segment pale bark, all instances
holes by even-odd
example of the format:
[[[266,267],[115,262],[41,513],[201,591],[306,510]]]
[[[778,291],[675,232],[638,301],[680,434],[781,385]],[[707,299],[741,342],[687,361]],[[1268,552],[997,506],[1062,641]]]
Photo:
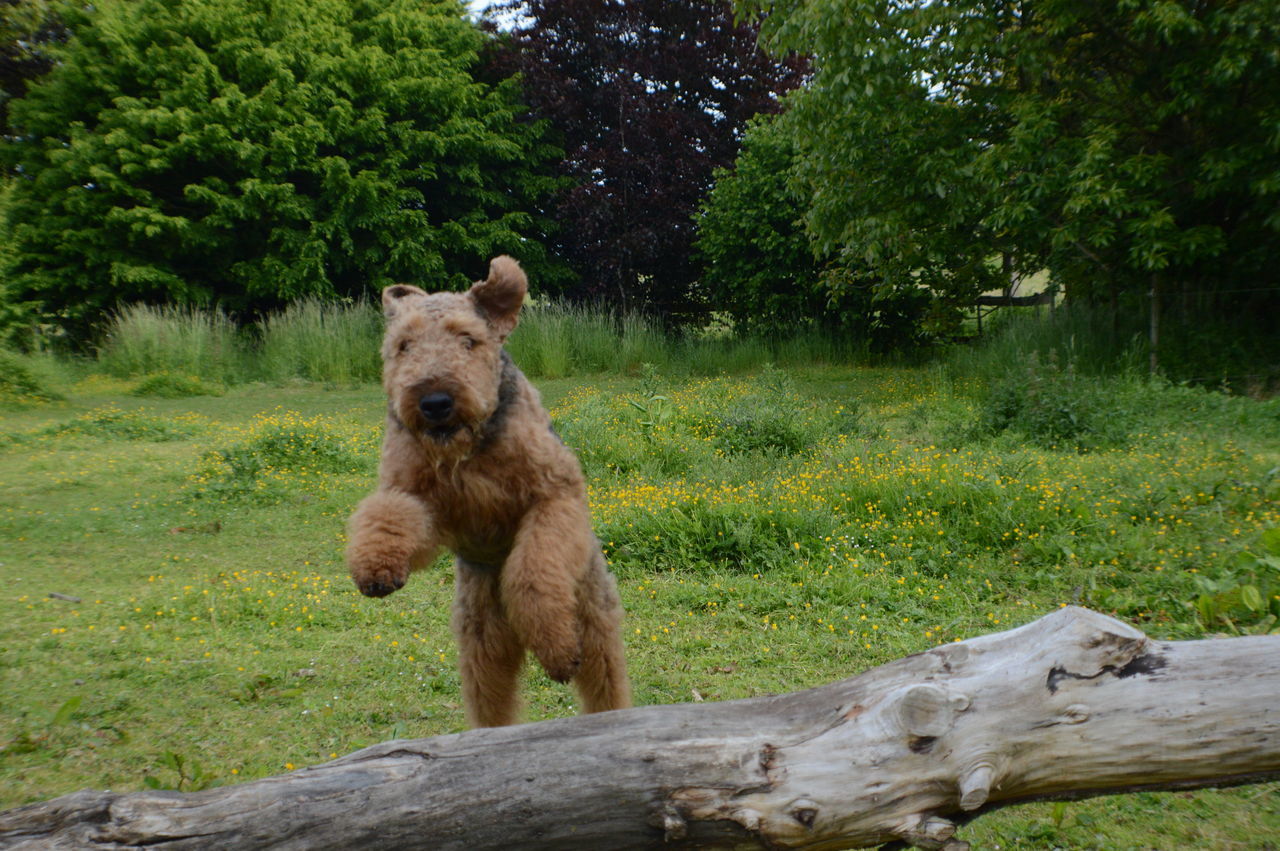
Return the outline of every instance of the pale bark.
[[[951,816],[967,819],[992,808],[1034,799],[1088,796],[1143,789],[1226,785],[1280,777],[1280,637],[1254,637],[1182,642],[1157,642],[1121,622],[1083,609],[1067,608],[1020,628],[932,649],[831,685],[792,694],[728,702],[652,707],[372,746],[330,763],[263,780],[200,792],[82,792],[0,814],[0,849],[115,848],[144,844],[168,848],[427,849],[592,849],[652,847],[866,847],[898,839],[922,847],[960,847]]]

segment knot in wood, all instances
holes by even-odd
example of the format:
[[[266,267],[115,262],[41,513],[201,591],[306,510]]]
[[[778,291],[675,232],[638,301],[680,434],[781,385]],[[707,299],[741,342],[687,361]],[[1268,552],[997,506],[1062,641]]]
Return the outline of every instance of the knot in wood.
[[[937,685],[921,684],[906,688],[897,699],[897,718],[903,732],[915,739],[935,739],[950,730],[954,723],[955,714],[968,708],[969,700],[967,696],[952,694]]]
[[[808,829],[812,829],[818,814],[818,805],[814,802],[810,800],[801,798],[791,804],[790,810],[790,814],[794,820],[798,822]]]

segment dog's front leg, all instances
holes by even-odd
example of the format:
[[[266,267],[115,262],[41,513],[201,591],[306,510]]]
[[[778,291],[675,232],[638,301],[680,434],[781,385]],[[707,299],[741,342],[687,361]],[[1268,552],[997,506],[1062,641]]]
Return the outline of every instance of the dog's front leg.
[[[577,673],[582,663],[582,644],[577,612],[577,595],[579,586],[595,545],[586,508],[580,499],[551,499],[537,504],[522,518],[511,552],[502,568],[501,595],[508,619],[524,646],[532,651],[549,676],[558,682],[567,682]]]
[[[383,597],[404,586],[411,571],[422,568],[432,560],[438,548],[431,517],[426,505],[418,498],[402,490],[380,488],[361,502],[349,521],[346,560],[353,579],[362,594],[373,597]]]

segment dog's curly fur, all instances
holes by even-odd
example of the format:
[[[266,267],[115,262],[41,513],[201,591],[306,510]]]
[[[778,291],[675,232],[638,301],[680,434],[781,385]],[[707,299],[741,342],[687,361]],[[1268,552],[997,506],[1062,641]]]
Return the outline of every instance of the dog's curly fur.
[[[387,326],[382,352],[388,407],[377,490],[361,503],[350,520],[346,559],[360,592],[380,598],[404,586],[411,572],[429,565],[441,546],[456,554],[453,627],[459,641],[464,704],[473,727],[512,724],[518,716],[518,677],[527,649],[558,682],[575,681],[585,713],[629,707],[630,696],[619,626],[622,612],[616,587],[591,529],[584,478],[577,460],[556,436],[538,394],[501,347],[516,323],[527,289],[526,277],[515,260],[504,256],[492,260],[488,277],[464,293],[433,293],[401,283],[382,292]]]

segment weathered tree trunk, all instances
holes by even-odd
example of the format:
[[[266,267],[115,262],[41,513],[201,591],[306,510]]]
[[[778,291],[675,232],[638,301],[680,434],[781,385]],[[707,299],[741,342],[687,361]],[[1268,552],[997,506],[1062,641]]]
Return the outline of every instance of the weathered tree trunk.
[[[922,847],[960,847],[949,814],[969,818],[991,808],[1033,799],[1086,796],[1143,789],[1225,785],[1280,777],[1280,637],[1255,637],[1168,643],[1152,641],[1122,622],[1079,608],[1066,608],[1021,628],[932,649],[831,685],[793,694],[721,703],[653,707],[373,746],[323,765],[253,782],[189,794],[150,791],[125,794],[86,791],[0,814],[0,848],[114,848],[144,844],[175,848],[592,849],[646,847],[865,847],[897,839]]]

